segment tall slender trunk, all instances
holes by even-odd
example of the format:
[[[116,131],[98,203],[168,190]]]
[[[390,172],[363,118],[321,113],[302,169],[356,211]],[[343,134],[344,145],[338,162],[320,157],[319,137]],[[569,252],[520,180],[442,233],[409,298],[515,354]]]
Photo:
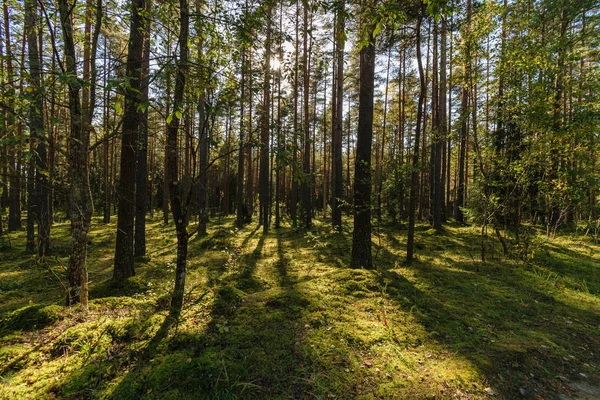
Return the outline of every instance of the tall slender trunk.
[[[297,226],[297,214],[298,192],[298,173],[297,171],[298,157],[298,79],[299,47],[299,0],[296,0],[295,38],[295,55],[293,87],[293,94],[292,94],[294,106],[293,117],[293,151],[291,195],[290,196],[290,212],[293,226]]]
[[[331,169],[332,179],[331,194],[332,224],[334,229],[341,231],[342,227],[342,207],[344,194],[343,181],[343,156],[342,152],[343,122],[343,104],[344,56],[345,37],[344,33],[345,23],[345,0],[341,0],[337,14],[335,43],[336,47],[335,62],[336,72],[333,84],[333,98],[335,106],[332,110],[332,118],[335,114],[335,118],[332,121],[332,164]]]
[[[420,88],[418,100],[416,124],[412,162],[410,195],[409,200],[409,221],[407,243],[407,263],[409,264],[413,261],[414,255],[414,241],[416,205],[418,192],[419,164],[419,147],[421,131],[421,125],[426,88],[425,79],[422,62],[421,45],[421,26],[425,9],[422,5],[421,12],[417,20],[416,29],[416,53],[419,76]]]
[[[180,315],[183,303],[187,262],[188,242],[189,238],[186,225],[188,208],[187,199],[182,199],[178,170],[178,136],[180,121],[176,113],[168,124],[167,133],[167,147],[168,179],[170,186],[170,203],[176,228],[177,244],[177,253],[175,277],[175,281],[170,310],[170,317],[176,320]],[[173,102],[173,110],[181,110],[188,68],[189,8],[187,0],[179,0],[180,9],[179,56],[176,71],[176,78]]]
[[[363,46],[360,51],[360,75],[359,98],[359,115],[355,165],[354,198],[354,230],[353,234],[351,268],[364,268],[369,269],[373,268],[371,249],[371,154],[373,131],[374,77],[375,73],[375,49],[374,28],[371,24],[368,29],[368,45]]]
[[[164,157],[163,174],[162,213],[163,211],[163,222],[166,226],[169,221],[169,204],[170,198],[169,189],[170,185],[168,179],[169,174],[167,157]],[[167,64],[165,76],[166,84],[166,108],[165,106],[166,115],[170,115],[171,111],[171,66]],[[171,31],[167,30],[167,41],[166,45],[167,49],[167,60],[171,60]],[[165,149],[167,146],[167,135],[165,132]],[[198,108],[202,109],[202,104],[199,104]],[[168,130],[167,126],[164,127]]]
[[[277,82],[278,87],[277,88],[278,93],[277,98],[277,144],[275,163],[276,161],[275,196],[275,227],[276,229],[280,228],[280,222],[281,218],[280,213],[280,193],[281,185],[280,181],[281,167],[281,161],[280,163],[283,137],[282,130],[281,112],[282,110],[281,103],[282,91],[281,93],[282,70],[281,65],[278,69]],[[279,30],[283,30],[283,1],[280,4],[280,11]],[[283,60],[283,40],[279,39],[279,61]]]
[[[134,257],[146,256],[146,222],[145,220],[148,209],[148,144],[149,122],[149,83],[150,61],[150,41],[151,19],[145,18],[144,36],[142,70],[141,95],[141,104],[143,112],[140,118],[139,133],[139,137],[136,155],[136,187],[135,208]],[[148,14],[151,10],[151,0],[146,0],[145,11]]]
[[[438,46],[438,23],[434,21],[433,38],[432,82],[432,89],[431,106],[432,112],[431,117],[432,121],[431,138],[430,177],[430,211],[432,227],[437,230],[441,230],[441,211],[442,207],[440,194],[441,180],[441,150],[440,125],[439,105]]]
[[[447,150],[449,137],[448,133],[446,100],[447,86],[446,67],[447,69],[446,52],[447,30],[447,16],[443,16],[441,23],[440,46],[440,59],[439,82],[439,121],[438,125],[439,139],[441,146],[439,150],[441,154],[441,171],[440,179],[438,183],[438,202],[441,212],[441,222],[445,222],[447,219],[446,196],[447,172],[449,167],[447,163],[448,155]]]
[[[41,45],[38,41],[39,36],[36,31],[37,11],[37,3],[32,0],[27,0],[25,4],[25,28],[27,39],[30,84],[33,89],[33,98],[30,104],[29,115],[30,145],[32,149],[36,146],[36,151],[32,153],[30,170],[31,174],[28,178],[28,188],[34,189],[28,195],[28,213],[32,212],[31,223],[35,215],[38,225],[38,256],[50,255],[50,224],[48,218],[48,181],[46,173],[47,165],[46,139],[44,133],[44,123],[41,70],[39,49]],[[27,244],[28,250],[35,250],[35,243],[30,243],[29,230]],[[28,247],[33,244],[33,249]],[[28,226],[30,220],[28,215]]]
[[[145,25],[143,15],[146,0],[132,0],[132,9],[126,71],[126,75],[129,79],[129,87],[125,94],[125,103],[123,121],[120,166],[120,177],[117,188],[118,204],[116,246],[113,279],[118,281],[135,275],[134,266],[134,223],[136,198],[135,185],[136,153],[138,142],[138,131],[141,120],[140,104],[141,100],[144,36],[143,32]]]
[[[464,215],[462,209],[465,202],[466,182],[468,174],[466,170],[468,139],[469,89],[471,69],[470,52],[470,48],[471,0],[467,0],[467,18],[465,30],[466,39],[467,43],[465,47],[464,79],[462,89],[462,94],[460,114],[461,122],[460,137],[459,135],[460,145],[457,195],[454,207],[454,218],[459,222],[464,222]]]
[[[303,48],[303,79],[304,111],[304,121],[303,125],[304,135],[303,170],[302,188],[303,224],[306,229],[310,228],[312,223],[311,204],[310,192],[311,188],[310,144],[310,135],[309,118],[310,114],[309,107],[310,81],[310,68],[308,56],[308,37],[309,33],[308,28],[308,1],[306,1],[303,8],[304,10]]]
[[[271,43],[271,26],[272,4],[267,3],[267,27],[265,43],[264,89],[263,96],[263,104],[261,124],[261,138],[260,161],[260,205],[262,213],[262,220],[263,232],[267,234],[269,227],[270,202],[269,187],[269,144],[270,130],[269,126],[270,118],[270,86],[271,75],[270,71]]]
[[[383,121],[381,141],[381,145],[380,158],[377,163],[378,168],[377,175],[377,218],[379,223],[381,223],[382,217],[382,200],[383,176],[383,172],[385,160],[386,148],[387,120],[388,103],[389,81],[389,77],[391,58],[391,46],[388,50],[386,73],[385,89],[384,100]]]
[[[238,161],[237,177],[236,200],[237,213],[236,216],[236,226],[241,227],[244,223],[246,211],[244,203],[244,152],[245,128],[244,124],[245,112],[246,90],[246,46],[243,42],[241,49],[241,78],[240,85],[241,89],[240,102],[239,142]],[[246,0],[245,15],[248,11],[248,4]]]
[[[69,172],[69,212],[71,220],[71,237],[72,249],[67,270],[68,287],[66,300],[68,305],[79,303],[86,309],[88,304],[88,285],[86,264],[88,235],[93,208],[93,204],[90,191],[88,165],[89,131],[84,128],[80,94],[81,86],[79,80],[70,79],[68,83],[69,89],[70,133],[68,148]],[[71,14],[72,9],[67,0],[58,0],[61,25],[63,33],[66,71],[70,76],[77,76],[77,66]]]
[[[21,229],[22,225],[21,206],[21,185],[20,172],[18,164],[17,152],[18,144],[14,144],[13,147],[8,149],[8,167],[10,172],[9,181],[9,205],[8,230],[13,231]],[[6,50],[6,83],[8,90],[7,96],[15,96],[16,93],[15,88],[15,78],[13,66],[13,56],[11,40],[8,0],[4,0],[3,6],[4,22],[4,27]],[[16,143],[18,139],[15,130],[15,119],[12,113],[7,113],[6,126],[8,136]]]
[[[109,97],[110,99],[109,90],[104,90],[104,108],[103,123],[104,129],[103,158],[103,184],[104,194],[103,217],[103,223],[106,224],[110,223],[110,219],[111,213],[110,208],[112,199],[111,192],[112,190],[110,184],[110,168],[109,157],[110,153],[109,149],[110,145],[110,140],[108,135],[110,116]],[[107,38],[104,36],[104,67],[103,86],[106,87],[108,83],[108,79],[109,75],[107,61],[108,56],[107,51]]]

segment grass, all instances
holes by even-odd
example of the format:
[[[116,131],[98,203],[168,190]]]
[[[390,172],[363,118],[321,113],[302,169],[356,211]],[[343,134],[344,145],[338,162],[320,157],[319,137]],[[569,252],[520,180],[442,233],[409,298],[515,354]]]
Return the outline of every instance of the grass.
[[[184,310],[179,325],[170,329],[164,324],[174,272],[174,231],[157,220],[148,220],[148,256],[136,265],[137,276],[116,286],[111,280],[115,225],[94,220],[89,249],[90,311],[86,315],[77,308],[63,308],[64,267],[68,250],[68,224],[54,224],[52,234],[56,256],[40,261],[24,253],[24,233],[11,234],[12,248],[0,251],[0,398],[181,399],[309,399],[439,399],[536,398],[584,398],[582,392],[597,390],[600,374],[600,247],[582,237],[563,236],[551,241],[539,239],[534,259],[527,263],[500,258],[499,244],[488,262],[479,262],[479,229],[449,224],[442,233],[432,233],[425,225],[417,227],[417,261],[404,267],[406,231],[387,227],[375,230],[373,252],[377,269],[372,271],[348,269],[351,243],[350,225],[340,234],[331,233],[325,222],[317,221],[315,229],[307,233],[285,227],[265,235],[254,223],[236,231],[231,218],[211,222],[208,236],[191,239]]]

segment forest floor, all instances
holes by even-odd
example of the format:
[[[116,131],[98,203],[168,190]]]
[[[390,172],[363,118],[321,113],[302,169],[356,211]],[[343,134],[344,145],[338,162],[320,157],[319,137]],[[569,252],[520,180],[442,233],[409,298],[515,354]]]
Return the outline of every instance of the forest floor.
[[[350,270],[351,228],[348,224],[342,234],[333,234],[323,220],[309,233],[285,227],[265,235],[254,223],[238,231],[229,218],[211,220],[209,235],[190,240],[186,298],[179,326],[164,329],[174,274],[175,237],[172,226],[165,227],[158,219],[148,221],[148,257],[136,263],[136,277],[116,285],[111,282],[115,224],[103,225],[95,218],[89,246],[90,311],[64,307],[64,268],[69,250],[68,223],[55,224],[52,231],[55,256],[41,262],[24,252],[24,233],[11,234],[12,248],[0,250],[0,399],[104,398],[125,399],[497,399],[600,399],[600,246],[581,236],[561,236],[551,241],[538,234],[531,243],[535,254],[528,262],[507,258],[501,260],[498,242],[490,262],[479,262],[479,229],[450,224],[439,234],[424,225],[417,227],[417,260],[410,266],[404,266],[406,231],[389,227],[375,228],[373,239],[376,270]]]

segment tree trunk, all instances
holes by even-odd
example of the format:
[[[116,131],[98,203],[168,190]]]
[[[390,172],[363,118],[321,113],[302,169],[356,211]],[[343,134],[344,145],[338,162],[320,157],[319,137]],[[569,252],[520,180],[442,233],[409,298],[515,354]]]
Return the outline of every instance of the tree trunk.
[[[465,49],[464,79],[462,91],[461,107],[460,111],[461,125],[460,134],[459,138],[460,142],[459,165],[457,195],[454,210],[454,218],[459,222],[464,223],[464,217],[462,207],[464,207],[467,175],[466,171],[468,136],[469,92],[468,87],[470,83],[470,37],[471,9],[471,0],[467,0],[467,19],[465,31],[467,43]]]
[[[304,106],[304,124],[303,122],[304,138],[303,167],[302,192],[303,224],[306,229],[310,229],[312,224],[311,203],[310,193],[311,189],[311,179],[310,152],[310,134],[309,119],[310,113],[309,108],[310,80],[310,68],[308,56],[308,37],[309,33],[308,26],[308,3],[304,3],[304,12],[303,47],[303,76],[304,80],[303,84]]]
[[[123,130],[121,148],[120,177],[117,189],[118,203],[116,246],[113,279],[118,281],[135,275],[134,266],[134,222],[136,198],[135,188],[136,180],[136,157],[138,141],[138,132],[141,120],[140,105],[141,98],[144,36],[143,32],[145,25],[143,15],[146,0],[132,0],[132,9],[126,71],[126,75],[129,79],[129,86],[125,92],[125,103],[123,121]],[[174,112],[179,110],[174,107]]]
[[[422,62],[421,45],[421,28],[423,16],[426,8],[422,7],[421,12],[418,18],[416,26],[416,55],[419,74],[420,88],[418,103],[414,144],[411,175],[411,184],[409,200],[409,221],[407,243],[407,265],[413,261],[414,253],[414,237],[415,225],[416,207],[418,191],[419,165],[419,149],[421,130],[421,125],[424,101],[426,94],[426,88],[425,79]]]
[[[178,135],[180,120],[175,114],[168,125],[167,134],[167,147],[168,179],[170,186],[170,203],[176,228],[177,242],[177,253],[175,281],[170,310],[170,317],[177,320],[181,312],[184,294],[188,246],[189,239],[186,225],[187,203],[183,201],[178,178]],[[180,110],[182,106],[188,66],[189,9],[187,0],[180,0],[180,21],[179,44],[180,56],[177,65],[176,78],[173,102],[173,110]]]
[[[20,173],[17,162],[18,144],[14,144],[13,147],[8,149],[8,164],[10,172],[9,183],[9,206],[8,231],[15,231],[21,229],[22,225],[21,206],[21,184]],[[15,77],[12,63],[13,57],[10,32],[10,20],[9,15],[8,0],[4,0],[3,8],[4,18],[4,29],[6,45],[6,69],[7,77],[6,86],[8,90],[7,96],[15,96]],[[8,135],[13,139],[13,143],[17,143],[18,138],[15,134],[15,119],[12,113],[7,113],[6,127]]]
[[[263,233],[267,233],[269,228],[270,201],[269,188],[269,147],[270,129],[269,125],[270,119],[270,82],[271,76],[270,72],[271,42],[271,23],[272,7],[270,3],[266,5],[267,9],[267,21],[265,45],[264,89],[263,96],[263,104],[261,126],[260,171],[260,203],[262,219]]]
[[[37,19],[37,3],[33,0],[27,0],[26,5],[26,26],[29,62],[29,75],[34,97],[30,105],[29,125],[30,133],[30,140],[37,143],[37,149],[32,159],[35,169],[35,188],[36,216],[38,224],[38,255],[42,257],[50,254],[49,187],[47,173],[47,157],[46,138],[44,132],[44,113],[43,106],[41,70],[39,50],[42,44],[38,42],[38,36],[35,28]],[[33,174],[28,180],[33,180]]]
[[[80,92],[81,86],[79,80],[70,79],[68,84],[69,88],[70,133],[68,146],[69,174],[69,211],[71,222],[71,238],[72,250],[67,271],[68,286],[67,295],[67,305],[79,303],[86,309],[88,304],[88,287],[86,261],[87,255],[87,243],[91,217],[93,213],[93,204],[90,191],[88,165],[89,131],[85,130],[81,108]],[[58,2],[64,45],[66,72],[72,76],[77,76],[77,66],[71,14],[72,7],[68,4],[67,0],[59,0]]]
[[[298,157],[298,79],[299,47],[299,1],[296,0],[296,8],[295,12],[296,16],[295,25],[295,61],[294,66],[293,95],[294,108],[293,113],[293,150],[293,155],[291,183],[290,208],[291,220],[294,227],[297,225],[297,214],[298,192],[298,173],[297,171]]]
[[[150,61],[150,41],[151,19],[145,18],[143,54],[143,66],[141,88],[141,103],[143,112],[140,119],[139,134],[139,141],[136,154],[136,195],[135,220],[134,257],[146,256],[146,222],[145,220],[148,209],[148,151],[149,113],[149,83]],[[151,10],[151,0],[146,0],[145,11],[148,14]]]
[[[375,62],[375,42],[373,34],[374,27],[370,25],[368,35],[369,43],[360,49],[360,76],[359,99],[359,117],[356,150],[354,190],[354,230],[353,234],[351,268],[364,268],[369,269],[373,268],[371,248],[371,153],[373,130],[373,109]]]

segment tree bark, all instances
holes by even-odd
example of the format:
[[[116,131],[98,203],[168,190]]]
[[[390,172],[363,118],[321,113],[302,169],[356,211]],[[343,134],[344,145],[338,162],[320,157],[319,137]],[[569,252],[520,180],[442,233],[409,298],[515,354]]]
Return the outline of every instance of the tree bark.
[[[44,132],[44,116],[40,57],[39,50],[42,44],[38,42],[39,36],[36,31],[37,11],[37,3],[33,0],[28,0],[25,5],[26,9],[26,25],[30,83],[33,90],[33,98],[30,105],[29,118],[30,140],[37,144],[37,149],[31,159],[34,165],[35,179],[35,197],[29,200],[35,202],[35,213],[38,224],[38,255],[42,257],[50,254],[50,231],[49,208],[49,185],[47,171],[47,155],[46,138]],[[28,182],[33,182],[34,175],[31,175]]]
[[[134,264],[134,224],[136,197],[135,189],[136,179],[136,156],[138,144],[138,132],[141,120],[140,105],[141,100],[144,36],[143,32],[145,25],[143,15],[146,0],[132,0],[132,9],[126,71],[126,75],[129,79],[129,87],[125,89],[125,103],[123,121],[120,166],[120,179],[117,187],[118,205],[116,245],[113,279],[119,281],[135,275]],[[178,110],[174,106],[174,111]]]
[[[352,246],[351,268],[364,268],[369,269],[373,268],[371,249],[371,153],[373,130],[373,109],[375,62],[375,40],[373,35],[374,27],[369,25],[368,37],[369,43],[360,49],[360,76],[359,99],[359,114],[355,166],[354,195],[354,228]]]
[[[416,55],[419,74],[420,89],[418,101],[415,136],[411,170],[411,183],[409,199],[409,218],[407,244],[407,264],[412,263],[414,256],[414,235],[415,227],[416,207],[418,191],[419,171],[419,149],[421,130],[421,125],[426,88],[425,79],[422,62],[421,45],[421,28],[423,16],[425,9],[422,5],[421,12],[417,20],[416,29]]]
[[[262,219],[263,233],[267,233],[269,228],[270,201],[269,184],[269,146],[270,130],[269,126],[270,120],[270,85],[271,75],[270,71],[271,43],[271,24],[272,6],[270,2],[265,5],[267,8],[267,21],[265,45],[264,89],[263,96],[263,104],[261,126],[260,171],[260,203]]]
[[[88,305],[88,285],[86,264],[88,235],[93,208],[89,182],[88,162],[89,132],[84,127],[80,95],[81,85],[78,79],[70,79],[68,83],[69,91],[70,129],[68,160],[69,164],[69,212],[71,220],[71,238],[72,250],[67,271],[68,286],[67,295],[67,305],[79,303],[86,309]],[[77,77],[77,66],[71,14],[72,9],[67,0],[58,0],[61,25],[63,33],[66,73],[73,77]]]
[[[144,38],[143,51],[141,93],[142,114],[140,119],[139,130],[139,139],[136,154],[136,167],[135,171],[136,175],[135,217],[134,238],[134,257],[146,256],[146,222],[145,220],[148,209],[148,144],[149,122],[149,83],[150,61],[150,41],[151,19],[145,18],[145,25],[143,33]],[[145,11],[147,13],[151,12],[151,0],[146,0]]]
[[[170,188],[170,203],[176,228],[177,242],[177,255],[174,287],[170,310],[170,317],[177,320],[181,312],[184,294],[188,246],[189,237],[187,232],[186,215],[188,211],[187,199],[182,199],[178,176],[178,136],[180,121],[177,115],[173,115],[167,130],[167,149],[168,177]],[[187,0],[180,0],[180,19],[179,48],[180,54],[177,66],[173,105],[173,110],[180,110],[182,106],[188,68],[189,8]]]
[[[344,194],[343,191],[343,164],[342,153],[343,97],[344,61],[344,50],[345,42],[344,38],[345,16],[345,0],[342,0],[336,14],[337,21],[335,33],[336,59],[336,69],[335,80],[333,84],[333,93],[334,97],[332,102],[335,106],[332,110],[333,119],[332,124],[332,165],[331,169],[332,177],[331,195],[332,223],[334,229],[338,231],[342,230],[342,207]]]

